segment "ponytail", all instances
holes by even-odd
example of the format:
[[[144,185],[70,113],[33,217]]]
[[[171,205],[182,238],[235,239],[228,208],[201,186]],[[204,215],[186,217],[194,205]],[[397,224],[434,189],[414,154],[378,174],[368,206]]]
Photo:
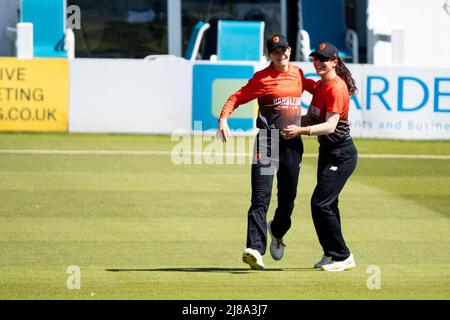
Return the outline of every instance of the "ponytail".
[[[336,74],[345,82],[349,92],[350,96],[356,95],[358,90],[355,84],[355,82],[349,70],[339,56],[337,59],[337,64],[335,70],[336,70]]]

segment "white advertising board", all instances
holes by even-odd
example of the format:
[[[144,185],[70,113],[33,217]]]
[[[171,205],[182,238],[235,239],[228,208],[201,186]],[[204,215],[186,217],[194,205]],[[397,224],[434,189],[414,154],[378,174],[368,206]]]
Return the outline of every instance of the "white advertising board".
[[[192,65],[184,60],[168,61],[161,60],[155,61],[128,59],[76,59],[70,62],[70,89],[69,132],[115,133],[157,133],[166,134],[178,129],[190,130],[191,117],[192,81]]]
[[[199,107],[208,119],[216,116],[209,105],[215,101],[211,93],[206,107],[195,99],[194,94],[202,87],[201,97],[205,95],[204,90],[214,90],[206,86],[200,87],[193,82],[204,82],[204,77],[193,77],[193,65],[216,65],[210,61],[193,64],[182,60],[169,61],[161,60],[156,61],[115,59],[76,59],[70,63],[70,91],[69,132],[130,133],[153,133],[170,134],[177,130],[193,131],[193,114],[198,114]],[[450,69],[440,68],[382,67],[359,64],[347,64],[358,86],[358,94],[351,99],[349,116],[352,136],[364,138],[412,139],[450,139]],[[319,80],[311,63],[294,63],[302,68],[306,77]],[[251,67],[255,71],[266,67],[266,63],[243,63],[237,64],[230,64],[230,68],[238,65]],[[312,96],[305,92],[301,99],[305,113]],[[217,72],[224,72],[221,66]]]

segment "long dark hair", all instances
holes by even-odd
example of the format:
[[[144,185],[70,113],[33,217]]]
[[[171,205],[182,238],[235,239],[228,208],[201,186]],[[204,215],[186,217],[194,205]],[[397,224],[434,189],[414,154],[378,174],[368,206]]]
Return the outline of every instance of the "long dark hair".
[[[343,79],[347,86],[350,96],[356,95],[358,90],[355,84],[355,82],[353,78],[351,73],[344,63],[340,57],[339,58],[338,56],[337,61],[338,62],[335,69],[336,70],[336,74],[342,79]]]

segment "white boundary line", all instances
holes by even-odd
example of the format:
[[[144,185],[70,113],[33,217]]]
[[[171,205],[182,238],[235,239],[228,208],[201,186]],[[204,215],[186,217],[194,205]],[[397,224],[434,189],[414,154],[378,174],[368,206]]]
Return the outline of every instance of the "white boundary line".
[[[16,150],[10,149],[0,149],[0,155],[80,155],[108,155],[143,156],[170,156],[173,151],[143,150],[58,150],[30,149],[26,150],[20,149]],[[358,158],[379,159],[422,159],[445,160],[450,160],[450,155],[425,155],[417,154],[419,155],[405,154],[358,154]],[[213,156],[232,156],[245,157],[252,155],[248,153],[218,153]],[[190,152],[186,151],[186,156],[200,156],[209,154],[213,154],[209,152]],[[317,157],[317,154],[304,154],[303,157],[310,158]]]

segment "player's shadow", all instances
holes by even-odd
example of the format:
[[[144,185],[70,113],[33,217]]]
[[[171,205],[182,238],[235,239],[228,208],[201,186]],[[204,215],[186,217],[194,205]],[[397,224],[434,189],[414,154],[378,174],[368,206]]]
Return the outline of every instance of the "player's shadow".
[[[105,269],[105,271],[112,272],[171,272],[204,273],[220,273],[243,274],[248,274],[254,272],[254,271],[248,268],[228,268],[206,267],[182,267],[178,268],[156,268],[152,269],[148,268],[142,269],[133,268],[127,269]],[[309,268],[266,268],[262,270],[259,270],[259,272],[269,272],[292,271],[316,271],[319,269]]]

